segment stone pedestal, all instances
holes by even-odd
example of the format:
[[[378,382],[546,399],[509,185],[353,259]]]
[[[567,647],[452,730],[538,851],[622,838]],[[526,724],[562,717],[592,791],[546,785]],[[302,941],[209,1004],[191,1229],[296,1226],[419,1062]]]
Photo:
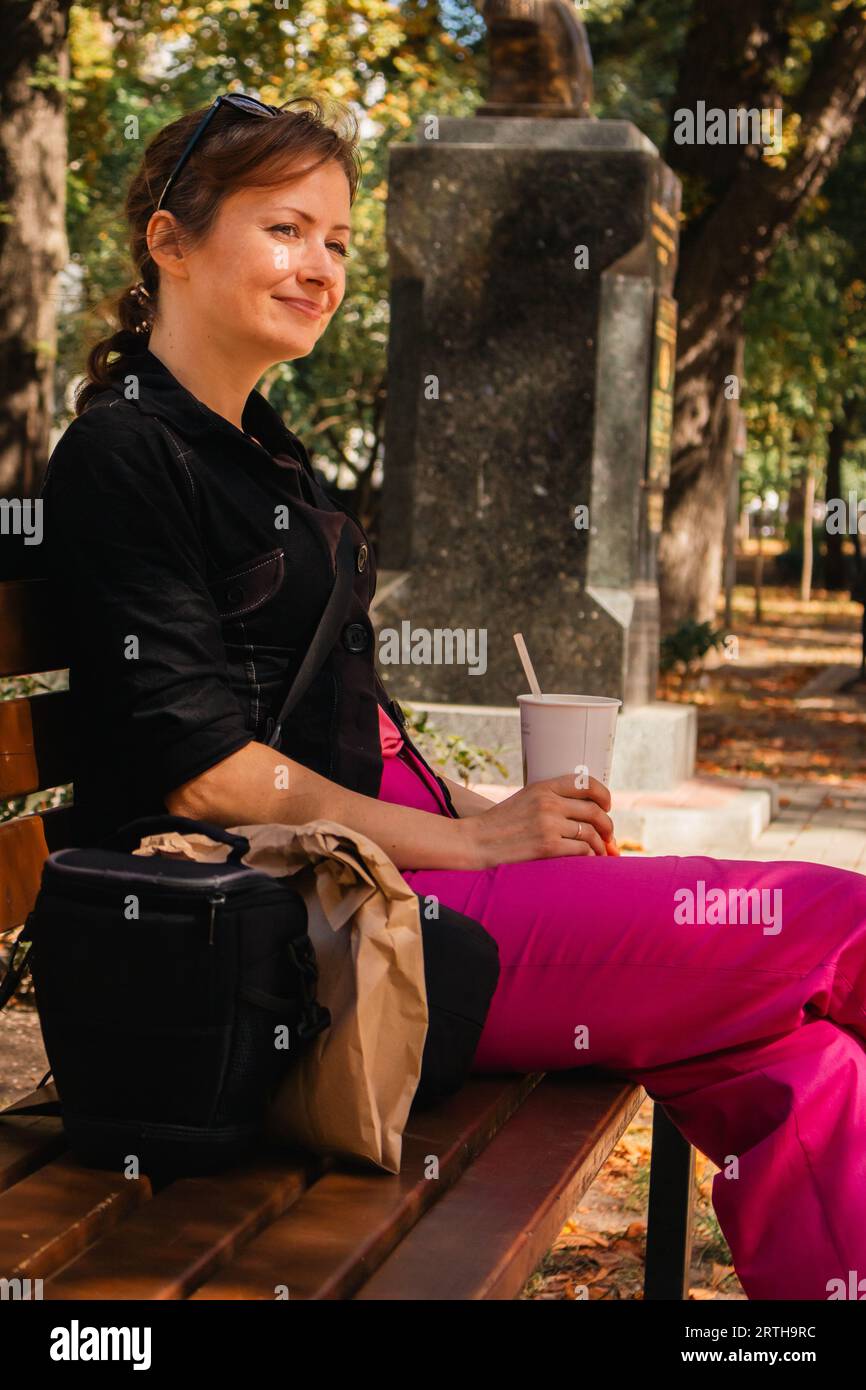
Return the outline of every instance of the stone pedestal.
[[[392,280],[385,481],[379,561],[394,581],[378,608],[380,666],[388,687],[398,698],[510,707],[526,684],[511,634],[522,631],[544,690],[615,695],[631,706],[654,701],[658,642],[655,548],[665,476],[675,310],[670,297],[676,261],[679,185],[650,142],[629,122],[477,117],[421,121],[416,142],[392,146],[387,228]],[[457,633],[430,663],[404,640],[397,665],[389,661],[384,629]],[[475,661],[460,660],[460,633],[475,641]]]

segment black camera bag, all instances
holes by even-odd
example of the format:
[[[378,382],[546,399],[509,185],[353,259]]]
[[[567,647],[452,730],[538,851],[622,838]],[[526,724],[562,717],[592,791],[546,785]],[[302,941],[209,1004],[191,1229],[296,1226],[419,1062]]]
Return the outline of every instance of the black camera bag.
[[[270,1093],[307,1043],[331,1021],[328,1012],[315,1002],[317,971],[303,898],[291,885],[240,863],[249,842],[214,825],[177,816],[138,819],[117,832],[111,842],[128,848],[83,848],[59,850],[46,859],[39,895],[21,935],[31,942],[29,961],[45,1046],[59,1095],[64,1128],[72,1151],[84,1161],[120,1169],[136,1156],[143,1171],[206,1172],[242,1158],[261,1128]],[[214,864],[130,854],[142,836],[172,829],[200,832],[233,847],[226,863]]]

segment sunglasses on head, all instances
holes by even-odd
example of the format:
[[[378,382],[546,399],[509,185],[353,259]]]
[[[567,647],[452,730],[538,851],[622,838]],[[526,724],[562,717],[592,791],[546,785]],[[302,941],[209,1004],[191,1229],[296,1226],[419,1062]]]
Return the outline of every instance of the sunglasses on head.
[[[159,211],[163,206],[167,195],[179,176],[219,107],[225,105],[248,114],[260,116],[274,116],[280,114],[280,108],[263,103],[254,98],[241,94],[230,93],[218,96],[196,128],[164,187],[155,210]]]

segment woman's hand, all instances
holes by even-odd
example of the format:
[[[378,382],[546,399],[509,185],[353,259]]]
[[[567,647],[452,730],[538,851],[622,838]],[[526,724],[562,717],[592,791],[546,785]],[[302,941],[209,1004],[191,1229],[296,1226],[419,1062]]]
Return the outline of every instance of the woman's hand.
[[[556,778],[533,783],[480,814],[461,822],[466,836],[472,845],[472,856],[478,868],[494,867],[500,864],[563,856],[620,854],[613,835],[613,824],[608,814],[611,804],[610,792],[599,780],[590,777],[587,786],[576,787],[574,774],[565,774]]]

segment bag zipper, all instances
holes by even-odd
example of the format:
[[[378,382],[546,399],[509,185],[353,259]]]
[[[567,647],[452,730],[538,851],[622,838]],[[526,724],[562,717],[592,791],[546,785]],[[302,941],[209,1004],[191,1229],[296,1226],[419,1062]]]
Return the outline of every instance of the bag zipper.
[[[217,907],[225,903],[226,899],[226,895],[222,893],[209,895],[207,900],[209,904],[209,926],[208,943],[211,947],[214,943],[214,926]]]
[[[207,905],[208,919],[208,944],[213,945],[217,909],[225,905],[228,896],[222,892],[209,892],[203,896],[187,894],[172,893],[159,895],[159,906],[174,907],[185,912],[191,912],[203,904]],[[104,897],[109,896],[102,884],[92,882],[87,884],[78,882],[64,885],[55,892],[50,886],[44,890],[44,898],[52,900],[62,906],[65,897],[69,897],[89,901],[94,895]],[[237,911],[244,906],[244,896],[249,897],[258,907],[284,901],[286,884],[281,889],[275,886],[273,892],[268,892],[264,887],[254,890],[245,889],[233,895],[236,899],[232,907]],[[144,884],[145,889],[152,889],[153,883]]]
[[[50,877],[43,890],[47,896],[80,896],[86,899],[92,896],[113,896],[128,885],[132,884],[132,891],[157,895],[162,900],[176,901],[182,905],[189,904],[190,898],[210,892],[226,893],[234,896],[267,891],[264,882],[257,887],[250,886],[245,874],[238,874],[235,883],[215,877],[193,880],[167,875],[151,878],[124,872],[107,872],[101,869],[79,868],[60,862],[47,871]],[[56,878],[63,876],[62,886],[55,891],[49,879]],[[274,897],[280,895],[277,888]]]

